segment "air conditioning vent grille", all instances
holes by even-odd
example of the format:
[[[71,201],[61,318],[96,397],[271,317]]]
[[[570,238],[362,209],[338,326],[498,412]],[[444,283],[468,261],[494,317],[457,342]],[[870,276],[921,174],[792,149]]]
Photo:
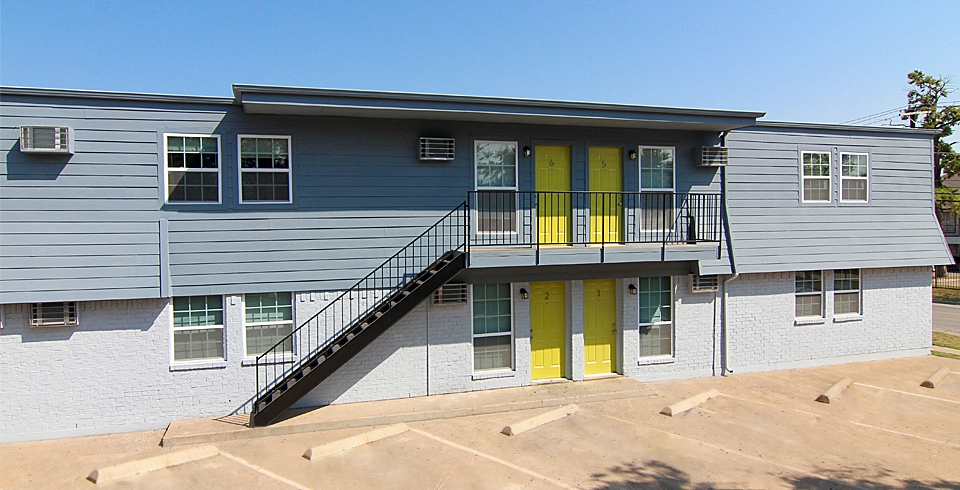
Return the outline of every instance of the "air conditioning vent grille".
[[[701,147],[701,153],[700,166],[711,167],[726,166],[728,161],[728,152],[726,147]]]
[[[719,275],[705,275],[691,274],[691,291],[694,293],[709,292],[718,291],[719,287]]]
[[[467,284],[456,283],[454,284],[446,284],[440,287],[433,295],[433,305],[442,305],[467,304]]]
[[[451,138],[438,138],[420,137],[420,152],[419,159],[422,161],[450,161],[454,159],[455,155],[455,139]]]
[[[68,127],[38,126],[21,126],[20,151],[28,153],[60,153],[69,154],[73,153],[73,146],[72,129]]]
[[[32,304],[31,318],[30,325],[36,327],[69,326],[74,326],[78,325],[77,309],[77,302],[50,302],[48,303],[36,303]]]

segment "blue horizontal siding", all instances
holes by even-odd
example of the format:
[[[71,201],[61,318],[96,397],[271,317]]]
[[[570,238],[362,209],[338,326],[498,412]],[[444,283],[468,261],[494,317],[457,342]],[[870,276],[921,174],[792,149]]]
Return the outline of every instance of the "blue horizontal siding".
[[[855,267],[907,267],[949,263],[950,259],[933,212],[932,151],[931,137],[927,135],[858,133],[853,131],[806,130],[786,128],[756,127],[732,131],[727,137],[730,159],[727,171],[729,220],[738,270],[742,272],[767,272]],[[833,160],[832,201],[826,204],[801,202],[800,153],[807,150],[831,152]],[[839,202],[838,154],[842,152],[869,153],[869,203]]]

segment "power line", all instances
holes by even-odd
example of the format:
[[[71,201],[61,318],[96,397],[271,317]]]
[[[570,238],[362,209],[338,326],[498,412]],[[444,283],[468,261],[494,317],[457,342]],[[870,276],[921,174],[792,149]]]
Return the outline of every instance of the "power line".
[[[896,108],[861,117],[846,121],[840,124],[861,124],[861,121],[865,120],[869,120],[874,118],[881,117],[882,118],[888,114],[904,110],[907,106],[901,106]]]

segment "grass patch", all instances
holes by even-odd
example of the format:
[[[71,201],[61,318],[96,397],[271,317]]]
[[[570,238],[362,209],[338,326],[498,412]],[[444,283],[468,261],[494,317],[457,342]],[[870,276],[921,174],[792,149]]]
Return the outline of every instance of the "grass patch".
[[[936,351],[932,351],[931,354],[935,356],[953,359],[958,360],[960,360],[960,355],[955,354]]]
[[[960,289],[944,288],[933,288],[933,302],[960,305]]]
[[[939,332],[933,332],[933,345],[941,347],[956,349],[960,350],[960,336]]]

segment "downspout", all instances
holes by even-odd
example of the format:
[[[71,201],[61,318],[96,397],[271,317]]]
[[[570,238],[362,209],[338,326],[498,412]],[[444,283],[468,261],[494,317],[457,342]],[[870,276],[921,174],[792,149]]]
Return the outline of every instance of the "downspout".
[[[729,335],[727,306],[729,299],[728,290],[729,284],[739,276],[736,264],[732,238],[729,225],[729,219],[726,188],[726,167],[721,167],[720,171],[721,183],[722,215],[722,222],[724,225],[724,233],[726,238],[732,274],[723,281],[723,287],[721,315],[721,376],[725,376],[734,372],[729,367]],[[721,146],[725,146],[725,138],[727,131],[721,134]]]

